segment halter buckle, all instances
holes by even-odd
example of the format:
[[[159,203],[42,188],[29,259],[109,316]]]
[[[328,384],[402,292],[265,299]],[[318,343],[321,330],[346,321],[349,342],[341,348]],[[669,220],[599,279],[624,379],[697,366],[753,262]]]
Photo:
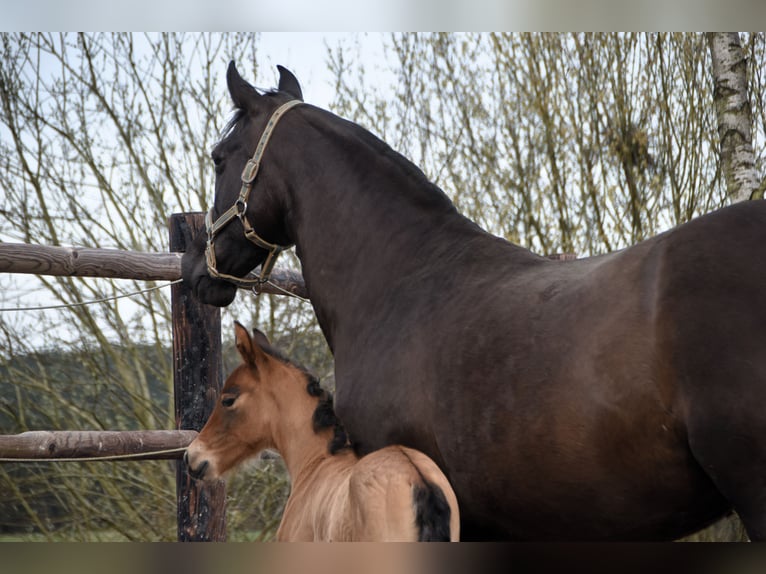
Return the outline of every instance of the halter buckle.
[[[241,178],[242,183],[248,185],[253,183],[257,174],[259,167],[259,162],[250,157],[245,166],[242,173]]]

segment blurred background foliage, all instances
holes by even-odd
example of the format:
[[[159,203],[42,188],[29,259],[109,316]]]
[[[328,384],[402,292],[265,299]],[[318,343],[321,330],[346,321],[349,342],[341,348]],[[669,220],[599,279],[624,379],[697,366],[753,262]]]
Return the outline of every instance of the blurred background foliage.
[[[702,34],[394,34],[357,36],[327,44],[326,65],[334,95],[329,109],[366,127],[412,160],[454,200],[459,209],[486,229],[540,253],[570,252],[582,257],[625,247],[729,202],[721,173],[709,51]],[[170,213],[206,210],[213,197],[213,171],[208,155],[230,113],[224,77],[226,63],[234,58],[245,78],[255,78],[262,57],[258,34],[2,34],[0,44],[0,241],[166,251]],[[6,434],[38,429],[173,429],[169,293],[163,288],[122,300],[43,311],[0,311],[0,432]],[[0,536],[58,540],[175,540],[175,481],[171,462],[0,465]],[[274,343],[332,385],[332,360],[309,305],[283,297],[242,295],[223,315],[226,372],[237,363],[229,327],[235,319],[264,330]],[[288,489],[281,460],[255,462],[228,482],[228,531],[230,540],[267,540],[273,537]],[[1,275],[0,307],[67,304],[142,290],[147,282]],[[766,38],[763,33],[742,35],[753,116],[754,149],[759,173],[764,173]],[[693,539],[740,539],[743,535],[737,520],[726,520]],[[384,70],[367,64],[371,41],[385,53]],[[293,255],[280,263],[300,268]]]

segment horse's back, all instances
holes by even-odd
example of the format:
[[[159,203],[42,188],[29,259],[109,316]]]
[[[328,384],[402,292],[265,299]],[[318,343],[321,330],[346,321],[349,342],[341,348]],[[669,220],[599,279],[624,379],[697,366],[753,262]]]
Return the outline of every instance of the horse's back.
[[[423,453],[409,448],[395,445],[372,452],[359,460],[351,476],[349,494],[355,526],[359,528],[359,540],[412,541],[455,541],[459,539],[459,514],[456,497],[447,479],[435,463]]]

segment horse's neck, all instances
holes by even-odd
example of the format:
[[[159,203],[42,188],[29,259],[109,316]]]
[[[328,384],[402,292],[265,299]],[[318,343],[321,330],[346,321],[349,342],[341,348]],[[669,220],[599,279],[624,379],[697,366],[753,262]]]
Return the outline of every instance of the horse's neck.
[[[363,150],[364,155],[346,160],[349,146],[337,151],[329,143],[327,167],[321,170],[315,157],[306,172],[293,188],[289,221],[306,284],[320,323],[332,346],[332,334],[327,328],[338,314],[354,307],[368,307],[375,304],[380,289],[391,289],[391,279],[405,279],[431,262],[444,259],[450,252],[450,242],[469,240],[485,233],[472,222],[460,215],[447,197],[415,172],[385,154],[379,160],[370,149]]]
[[[290,477],[293,482],[309,472],[317,462],[328,455],[328,446],[330,438],[330,432],[326,429],[322,429],[318,432],[314,432],[312,420],[314,410],[316,406],[316,400],[307,395],[298,397],[285,397],[278,409],[282,414],[277,417],[272,433],[275,446],[285,462]]]

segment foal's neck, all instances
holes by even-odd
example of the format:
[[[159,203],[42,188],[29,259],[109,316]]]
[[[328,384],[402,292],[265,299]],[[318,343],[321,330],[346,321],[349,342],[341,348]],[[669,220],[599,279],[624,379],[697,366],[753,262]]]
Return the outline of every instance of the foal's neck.
[[[285,404],[280,405],[279,411],[288,415],[280,416],[273,433],[274,445],[284,460],[292,485],[300,481],[304,476],[308,476],[321,461],[332,456],[329,451],[329,446],[333,431],[329,428],[325,428],[315,431],[313,427],[313,415],[318,403],[317,399],[304,392],[304,396],[285,396],[281,401]]]

